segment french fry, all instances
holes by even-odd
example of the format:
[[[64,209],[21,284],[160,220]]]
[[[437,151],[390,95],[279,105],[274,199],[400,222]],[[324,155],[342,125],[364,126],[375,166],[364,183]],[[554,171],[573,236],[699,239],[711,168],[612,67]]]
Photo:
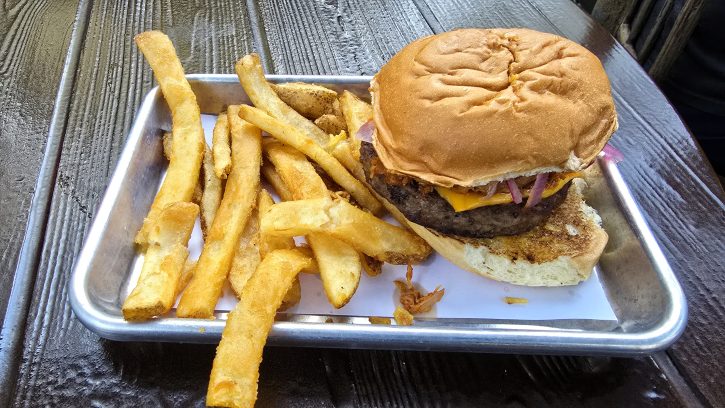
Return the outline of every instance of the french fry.
[[[190,260],[187,258],[186,262],[182,270],[181,275],[178,282],[177,287],[175,298],[180,294],[181,294],[188,284],[192,277],[194,273],[197,264],[197,260]]]
[[[361,205],[374,213],[379,213],[382,209],[381,204],[363,184],[353,176],[332,156],[308,137],[294,128],[270,116],[258,109],[248,106],[241,106],[239,112],[240,117],[264,130],[281,142],[297,149],[320,165],[334,181],[350,193],[355,200]]]
[[[248,280],[254,272],[262,259],[259,246],[259,222],[256,208],[251,213],[239,238],[228,274],[228,278],[231,287],[237,297],[241,296],[242,291]]]
[[[266,162],[262,164],[261,173],[265,180],[270,184],[282,201],[289,201],[293,199],[292,194],[282,180],[273,165]]]
[[[125,300],[122,306],[122,312],[125,320],[145,320],[168,312],[172,306],[176,296],[178,283],[188,255],[187,244],[196,218],[199,212],[199,208],[196,204],[185,202],[178,202],[171,204],[162,210],[156,219],[156,223],[150,227],[147,237],[148,245],[139,279],[133,290]]]
[[[366,102],[360,99],[350,91],[346,90],[342,92],[339,98],[340,104],[340,108],[344,117],[350,137],[354,139],[361,126],[373,118],[372,106]]]
[[[313,233],[325,233],[351,245],[360,251],[380,261],[395,264],[421,263],[431,252],[431,248],[424,240],[403,228],[389,224],[358,208],[341,198],[329,199],[322,198],[276,203],[263,217],[260,226],[262,233],[283,236],[298,236]]]
[[[284,249],[270,252],[261,263],[244,288],[239,301],[235,308],[229,315],[214,360],[206,397],[206,404],[210,406],[237,407],[252,407],[256,401],[259,372],[263,348],[277,312],[285,295],[292,287],[294,279],[302,268],[309,268],[313,261],[297,249]]]
[[[368,276],[372,277],[380,275],[382,271],[383,262],[379,261],[364,254],[361,254],[361,262],[364,270]]]
[[[291,249],[295,247],[295,243],[292,238],[269,236],[261,237],[258,228],[261,217],[274,203],[270,195],[265,189],[260,189],[257,200],[257,208],[252,212],[239,239],[228,277],[231,286],[238,298],[241,294],[244,286],[266,254],[276,249]],[[300,288],[292,288],[299,293],[293,293],[286,299],[285,306],[290,307],[298,302]]]
[[[190,202],[198,182],[204,149],[204,136],[199,108],[195,96],[184,75],[184,71],[177,57],[172,43],[166,35],[158,31],[149,31],[137,35],[134,40],[150,65],[170,109],[172,118],[173,152],[164,181],[154,200],[135,241],[144,247],[148,242],[148,236],[161,211],[170,204],[177,202]]]
[[[338,95],[334,90],[315,84],[299,82],[290,82],[292,83],[269,84],[279,98],[287,105],[306,118],[312,120],[321,117],[322,115],[334,113]]]
[[[301,286],[298,275],[296,276],[291,287],[286,293],[278,310],[279,311],[284,311],[294,306],[300,302],[302,293],[301,290]]]
[[[212,140],[212,147],[214,170],[217,178],[222,179],[226,179],[231,169],[232,164],[231,159],[231,152],[228,117],[226,112],[223,112],[218,115],[213,131]]]
[[[342,241],[320,233],[313,233],[306,236],[307,241],[315,255],[324,289],[330,303],[337,308],[344,306],[354,294],[358,286],[361,272],[361,263],[357,251],[351,246]],[[265,144],[265,150],[267,155],[285,184],[291,190],[293,199],[297,200],[313,198],[325,198],[330,196],[325,184],[304,155],[291,147],[273,141]]]
[[[260,241],[259,246],[260,256],[263,258],[270,252],[277,249],[291,249],[295,248],[295,243],[293,239],[289,237],[283,237],[263,235],[260,234]],[[257,224],[261,223],[261,219],[266,212],[275,204],[270,194],[265,189],[261,189],[258,201],[258,217]]]
[[[163,153],[165,158],[169,161],[170,161],[173,154],[173,137],[171,132],[165,132],[163,135],[162,139]]]
[[[211,150],[208,145],[205,145],[204,155],[202,165],[202,175],[201,173],[202,188],[201,197],[199,202],[200,210],[200,223],[204,239],[206,239],[221,202],[223,189],[221,179],[217,177],[215,172]]]
[[[266,112],[273,117],[289,125],[299,129],[310,138],[315,141],[318,145],[323,146],[327,143],[328,135],[314,124],[280,99],[265,78],[258,54],[249,54],[240,59],[236,64],[235,67],[239,80],[246,93],[254,105]]]
[[[182,294],[177,310],[177,316],[184,317],[211,318],[229,271],[239,237],[250,216],[258,194],[261,159],[261,131],[254,126],[239,119],[236,106],[230,106],[229,110],[232,144],[232,169],[228,177],[223,198],[206,240],[193,277],[187,288]]]
[[[338,116],[334,114],[325,114],[314,120],[315,125],[316,125],[324,131],[329,134],[335,135],[347,130],[346,124],[342,115]]]
[[[283,101],[272,88],[272,84],[267,83],[258,54],[249,54],[238,61],[235,66],[239,80],[248,96],[255,106],[281,122],[299,130],[303,134],[320,146],[325,147],[329,140],[328,134],[318,126]],[[350,153],[344,149],[344,143],[340,148],[333,150],[331,154],[353,172],[356,177],[363,173],[361,165],[355,166],[355,162],[350,160]],[[333,101],[333,107],[330,113],[341,119],[344,118],[339,101],[336,105]],[[359,143],[352,151],[352,156],[359,160]],[[277,89],[283,85],[277,85]],[[359,180],[364,180],[364,176]],[[339,132],[330,132],[336,134]]]
[[[360,180],[365,180],[364,171],[360,162],[360,147],[361,141],[357,138],[357,134],[361,127],[367,122],[372,119],[372,106],[347,90],[344,90],[339,98],[340,107],[348,129],[349,138],[335,146],[333,154],[354,176]]]
[[[191,200],[194,204],[201,205],[204,191],[203,190],[204,180],[203,161],[202,164],[202,169],[199,175],[199,180],[196,185],[193,192]],[[173,136],[171,132],[165,132],[163,136],[163,153],[166,159],[170,161],[173,154]],[[202,214],[205,209],[201,209]],[[206,153],[206,147],[205,150]]]

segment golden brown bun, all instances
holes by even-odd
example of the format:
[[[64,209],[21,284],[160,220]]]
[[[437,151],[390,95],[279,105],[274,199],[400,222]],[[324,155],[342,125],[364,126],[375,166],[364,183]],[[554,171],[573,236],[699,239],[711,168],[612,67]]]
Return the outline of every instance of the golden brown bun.
[[[373,140],[377,152],[385,167],[442,186],[476,186],[513,177],[549,171],[580,170],[592,162],[617,127],[617,119],[607,76],[598,58],[582,46],[559,36],[525,29],[462,29],[416,40],[404,48],[385,65],[370,83],[376,128]]]
[[[534,286],[553,286],[574,285],[588,278],[602,253],[608,240],[608,235],[600,226],[601,220],[595,210],[584,203],[582,195],[582,190],[585,184],[583,180],[575,179],[565,200],[551,215],[547,222],[523,234],[512,236],[502,236],[489,239],[464,239],[443,235],[420,225],[409,221],[390,203],[382,200],[388,210],[400,221],[404,221],[415,232],[430,244],[434,250],[459,267],[492,279],[519,285]]]

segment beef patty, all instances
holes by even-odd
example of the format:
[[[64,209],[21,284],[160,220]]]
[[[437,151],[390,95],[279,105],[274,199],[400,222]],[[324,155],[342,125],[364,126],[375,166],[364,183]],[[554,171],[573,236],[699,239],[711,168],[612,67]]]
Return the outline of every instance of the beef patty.
[[[368,183],[380,195],[398,208],[408,220],[444,234],[473,238],[489,238],[502,235],[516,235],[527,231],[544,222],[555,208],[565,200],[570,183],[551,196],[543,199],[536,205],[530,208],[524,208],[524,203],[519,204],[515,203],[486,206],[456,213],[448,202],[439,195],[432,186],[414,178],[403,176],[406,181],[393,184],[386,183],[386,176],[377,171],[371,172],[372,166],[382,166],[371,143],[363,142],[361,148],[361,159]]]

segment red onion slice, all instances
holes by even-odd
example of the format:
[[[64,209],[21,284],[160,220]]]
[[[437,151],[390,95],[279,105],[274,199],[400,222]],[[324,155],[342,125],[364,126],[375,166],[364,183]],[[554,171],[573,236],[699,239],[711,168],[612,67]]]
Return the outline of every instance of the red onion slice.
[[[614,163],[618,163],[624,160],[624,157],[623,153],[611,145],[607,143],[602,150],[604,157],[614,162]]]
[[[490,183],[487,190],[487,195],[486,193],[485,199],[489,199],[490,198],[496,193],[499,182],[493,182],[491,183]]]
[[[520,191],[517,185],[514,180],[515,179],[507,179],[506,182],[510,192],[512,198],[514,202],[514,203],[519,204],[522,202],[522,196]]]
[[[356,138],[365,142],[372,143],[372,135],[375,128],[374,121],[370,120],[362,125],[356,134]]]
[[[543,191],[545,190],[547,182],[549,177],[549,173],[541,173],[536,175],[536,179],[532,188],[530,192],[526,203],[525,208],[533,207],[541,201]]]

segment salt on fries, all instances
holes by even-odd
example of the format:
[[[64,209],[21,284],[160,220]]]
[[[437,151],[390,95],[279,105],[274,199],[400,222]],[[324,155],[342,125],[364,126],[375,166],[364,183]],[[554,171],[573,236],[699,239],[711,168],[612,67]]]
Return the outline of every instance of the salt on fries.
[[[281,236],[296,236],[314,233],[324,233],[348,243],[360,251],[380,261],[395,264],[420,263],[432,252],[430,246],[421,238],[405,229],[388,223],[354,206],[342,198],[323,198],[283,202],[273,205],[263,217],[260,226],[262,233]]]
[[[311,233],[305,237],[315,255],[324,289],[330,303],[337,308],[343,307],[352,298],[359,284],[362,267],[360,257],[355,249],[346,243],[323,233]],[[325,198],[330,195],[324,182],[304,155],[291,147],[287,146],[275,141],[265,143],[265,150],[267,155],[285,184],[290,190],[294,199]]]
[[[194,94],[184,75],[183,67],[179,61],[172,43],[166,35],[158,31],[149,31],[137,35],[134,40],[150,65],[171,112],[173,141],[172,148],[173,153],[162,186],[157,194],[140,230],[136,236],[136,242],[143,246],[147,244],[151,227],[155,225],[161,211],[170,204],[177,202],[190,202],[198,181],[204,149],[204,136],[199,108]]]
[[[207,392],[206,404],[210,406],[239,407],[250,407],[254,405],[257,395],[257,385],[264,344],[274,321],[274,317],[286,293],[290,290],[297,275],[302,269],[312,267],[313,260],[297,249],[282,249],[269,252],[243,289],[238,303],[235,308],[228,316],[214,360]]]
[[[193,277],[187,288],[182,294],[177,310],[177,316],[184,317],[211,318],[216,304],[226,280],[238,240],[255,204],[259,189],[261,157],[261,131],[256,127],[239,119],[236,113],[238,106],[229,106],[229,111],[232,145],[232,169],[228,177],[222,201],[207,237]]]
[[[362,206],[374,213],[379,213],[382,209],[381,204],[363,184],[349,173],[337,160],[307,136],[296,129],[268,115],[264,111],[248,106],[241,106],[239,112],[240,117],[267,132],[281,142],[293,147],[303,153],[322,167],[325,171],[334,181],[351,194],[354,199]]]
[[[179,202],[171,204],[162,210],[156,219],[156,223],[150,226],[147,236],[148,243],[143,265],[138,282],[122,306],[122,312],[125,320],[145,320],[168,312],[173,304],[176,297],[178,284],[188,256],[187,244],[196,218],[199,212],[199,208],[196,204],[184,202]]]

